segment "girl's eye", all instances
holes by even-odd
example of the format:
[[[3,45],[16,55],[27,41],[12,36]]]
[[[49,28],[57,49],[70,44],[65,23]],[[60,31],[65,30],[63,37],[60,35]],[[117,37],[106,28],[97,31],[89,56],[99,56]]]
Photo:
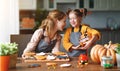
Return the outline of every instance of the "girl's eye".
[[[69,18],[70,20],[75,19],[77,19],[77,17],[73,18]]]

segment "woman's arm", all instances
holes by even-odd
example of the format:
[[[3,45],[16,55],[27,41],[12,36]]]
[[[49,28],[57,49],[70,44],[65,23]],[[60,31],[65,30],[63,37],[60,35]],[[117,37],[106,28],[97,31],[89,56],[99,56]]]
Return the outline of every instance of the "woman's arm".
[[[56,37],[57,41],[53,49],[52,48],[52,53],[59,52],[59,50],[61,43],[62,36],[59,34],[57,34]]]
[[[27,45],[27,46],[24,50],[22,56],[23,58],[25,55],[25,53],[34,51],[37,45],[41,38],[43,34],[43,30],[41,29],[37,29],[39,30],[36,30],[32,36],[31,40],[30,41]]]

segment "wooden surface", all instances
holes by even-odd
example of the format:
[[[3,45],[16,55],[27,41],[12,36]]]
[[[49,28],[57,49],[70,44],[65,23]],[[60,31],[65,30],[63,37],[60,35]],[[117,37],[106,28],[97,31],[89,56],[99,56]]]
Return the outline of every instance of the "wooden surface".
[[[49,69],[46,64],[47,62],[48,61],[44,62],[37,62],[36,63],[42,65],[40,67],[30,68],[27,66],[31,64],[36,64],[34,63],[36,62],[31,63],[26,63],[22,61],[20,60],[22,59],[18,59],[18,64],[17,62],[16,68],[12,69],[9,69],[9,71],[120,71],[120,68],[117,68],[115,65],[113,68],[109,69],[104,69],[104,68],[99,65],[101,64],[96,64],[89,60],[89,64],[81,68],[80,66],[79,68],[77,62],[78,58],[71,58],[71,61],[67,62],[69,61],[63,62],[54,62],[58,64],[57,65],[54,70],[54,68],[51,68]],[[66,68],[62,68],[61,69],[60,64],[64,64],[62,63],[67,63],[71,64],[71,67]]]
[[[66,59],[61,59],[49,60],[24,60],[25,63],[29,63],[36,62],[44,62],[49,61],[49,62],[53,61],[57,62],[58,60],[59,62],[64,61],[65,62],[66,61],[70,61],[70,59],[68,58]]]

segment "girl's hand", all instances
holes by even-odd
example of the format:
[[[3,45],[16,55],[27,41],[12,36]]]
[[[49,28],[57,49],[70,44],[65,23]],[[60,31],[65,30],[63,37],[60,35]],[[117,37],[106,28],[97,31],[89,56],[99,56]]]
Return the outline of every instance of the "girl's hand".
[[[82,49],[87,49],[91,47],[91,41],[87,41],[86,43],[85,41],[85,46],[83,47],[80,48]]]
[[[83,49],[84,50],[85,50],[89,48],[90,46],[91,48],[91,41],[86,41],[88,42],[85,42],[81,45],[79,45],[75,47],[72,47],[77,50]],[[83,45],[85,46],[82,46]]]
[[[72,46],[72,49],[77,50],[79,50],[81,48],[80,45],[76,45],[78,46]]]
[[[83,50],[87,49],[91,47],[91,41],[90,40],[86,42],[85,41],[84,46],[79,45],[75,46],[72,46],[72,49],[77,50],[83,49]]]
[[[76,50],[80,47],[76,46],[72,46],[73,51],[74,50]]]

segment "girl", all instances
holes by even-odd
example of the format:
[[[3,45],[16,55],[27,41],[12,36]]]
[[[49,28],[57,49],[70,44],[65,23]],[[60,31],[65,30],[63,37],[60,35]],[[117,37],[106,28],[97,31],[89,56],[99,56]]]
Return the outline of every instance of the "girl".
[[[87,53],[87,49],[94,43],[99,39],[100,39],[100,34],[97,30],[90,28],[90,26],[84,24],[84,25],[81,23],[82,19],[82,17],[85,17],[87,13],[87,11],[84,7],[83,9],[79,9],[81,10],[77,9],[73,10],[69,9],[67,12],[67,13],[69,20],[70,23],[72,27],[67,28],[65,34],[64,33],[63,44],[64,48],[68,51],[68,55],[71,56],[79,56],[81,54],[85,54]],[[83,36],[85,37],[82,37]]]
[[[65,13],[62,12],[58,10],[54,10],[50,12],[49,13],[46,19],[42,21],[42,23],[39,29],[36,30],[33,35],[30,41],[27,45],[27,46],[22,55],[23,58],[25,58],[25,53],[30,52],[34,52],[32,51],[39,52],[50,52],[54,53],[55,52],[59,52],[59,50],[61,38],[60,33],[59,35],[58,31],[63,31],[64,26],[65,28],[66,22],[66,17]]]

